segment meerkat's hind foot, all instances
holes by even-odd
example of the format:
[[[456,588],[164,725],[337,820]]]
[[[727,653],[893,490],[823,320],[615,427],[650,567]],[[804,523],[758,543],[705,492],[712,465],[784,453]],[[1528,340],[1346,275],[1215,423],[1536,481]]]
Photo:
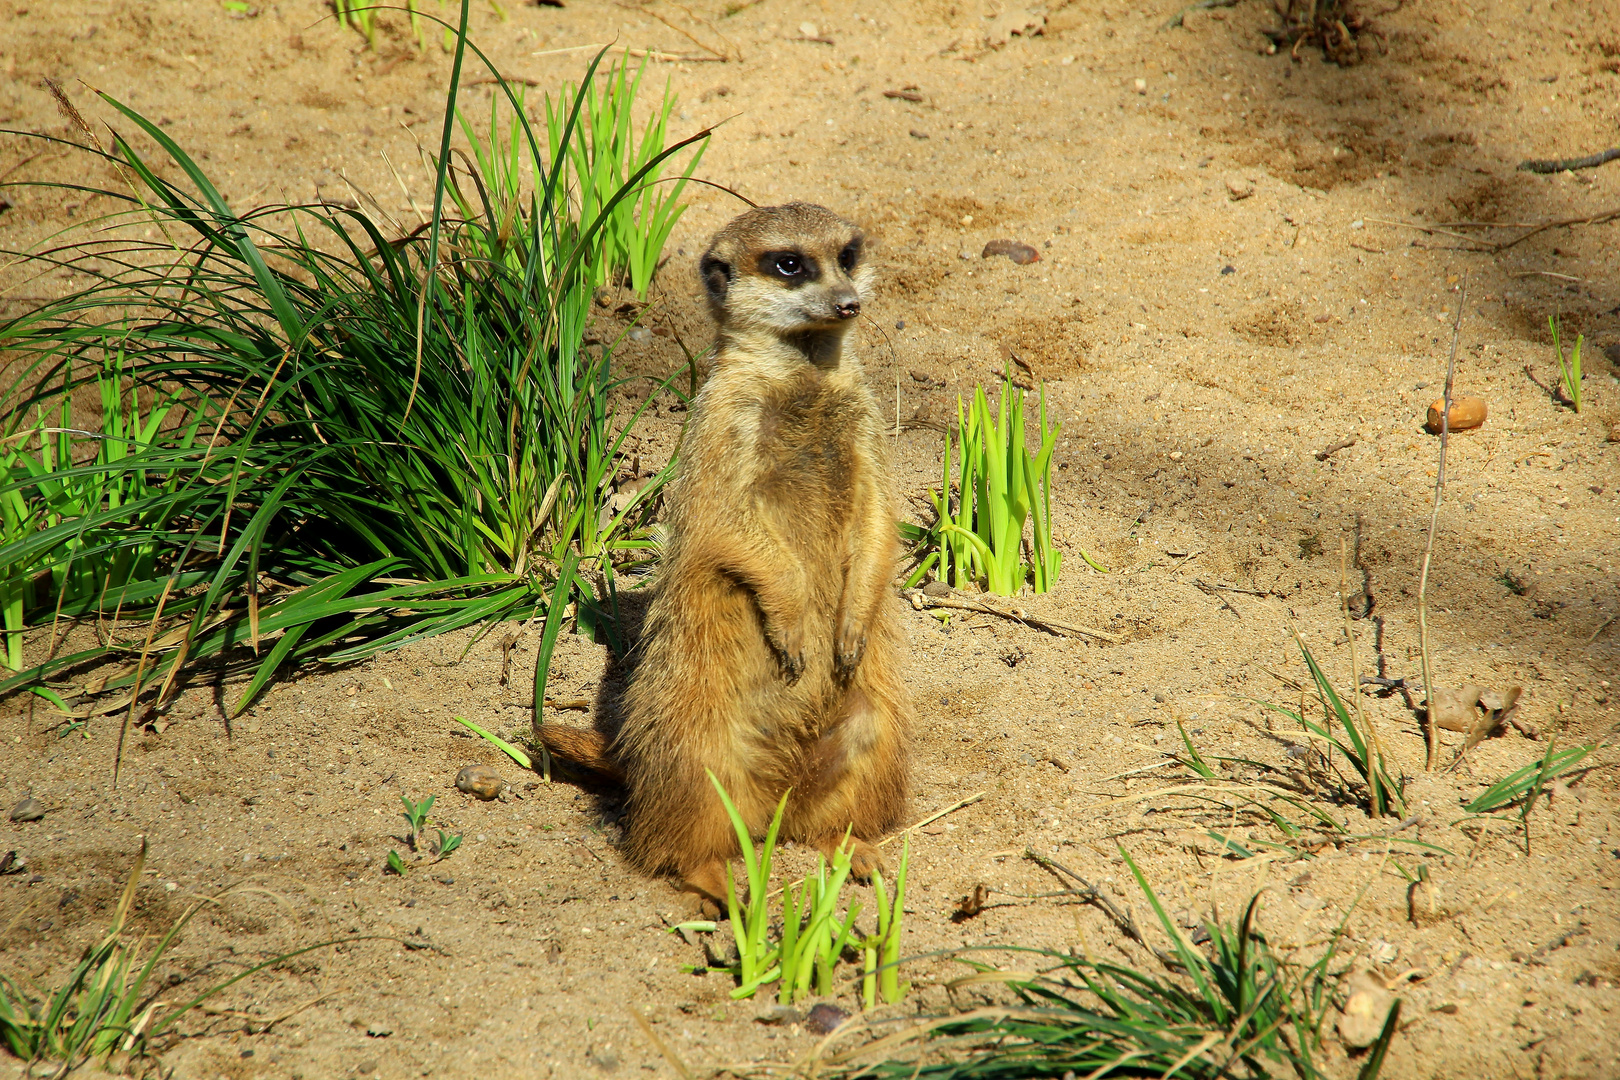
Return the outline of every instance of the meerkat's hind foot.
[[[852,835],[847,840],[842,836],[830,838],[816,845],[829,861],[833,859],[841,847],[847,848],[851,857],[851,876],[863,883],[869,882],[874,872],[888,872],[881,853],[874,845]]]
[[[680,875],[676,886],[691,898],[696,910],[702,918],[717,919],[726,916],[726,880],[724,863],[717,859]]]

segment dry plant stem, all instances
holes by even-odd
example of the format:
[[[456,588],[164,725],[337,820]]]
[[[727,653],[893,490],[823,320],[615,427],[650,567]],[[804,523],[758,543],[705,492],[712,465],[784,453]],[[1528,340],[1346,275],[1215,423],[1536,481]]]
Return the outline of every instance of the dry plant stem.
[[[949,597],[930,597],[918,590],[910,590],[907,594],[914,604],[921,604],[923,608],[943,608],[983,613],[1022,623],[1032,628],[1045,631],[1061,637],[1088,636],[1115,643],[1121,640],[1120,636],[1089,627],[1030,616],[1021,609],[1003,610],[982,602],[970,600],[960,600]]]
[[[1444,494],[1446,455],[1449,437],[1449,417],[1461,321],[1466,299],[1467,278],[1465,274],[1460,287],[1443,397],[1442,424],[1436,482],[1418,595],[1418,617],[1423,684],[1426,712],[1426,746],[1425,771],[1433,771],[1438,741],[1438,729],[1433,716],[1433,688],[1427,613],[1427,589],[1432,559],[1438,515]]]

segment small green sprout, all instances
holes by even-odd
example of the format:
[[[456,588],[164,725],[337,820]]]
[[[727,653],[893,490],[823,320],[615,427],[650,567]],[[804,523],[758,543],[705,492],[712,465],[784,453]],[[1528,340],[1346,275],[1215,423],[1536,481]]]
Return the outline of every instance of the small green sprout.
[[[895,1004],[903,998],[911,983],[899,982],[898,973],[906,881],[909,859],[909,836],[908,832],[895,883],[895,890],[891,903],[881,873],[873,873],[873,884],[876,895],[878,929],[876,934],[866,938],[863,944],[865,967],[862,994],[863,1008],[870,1009],[876,1006],[876,997],[880,996],[885,1004]]]
[[[462,836],[458,834],[449,834],[440,828],[437,832],[437,842],[435,848],[435,854],[438,861],[446,858],[462,844]]]
[[[1567,357],[1561,345],[1559,322],[1557,316],[1550,316],[1549,326],[1562,381],[1565,393],[1574,411],[1578,414],[1581,408],[1582,374],[1581,365],[1581,351],[1585,336],[1578,334],[1572,351]]]
[[[410,867],[396,850],[391,849],[387,856],[387,871],[403,877]]]
[[[427,822],[427,818],[436,797],[430,794],[418,802],[413,803],[410,799],[404,796],[400,797],[405,809],[402,815],[408,823],[408,831],[407,843],[415,851],[418,836]]]

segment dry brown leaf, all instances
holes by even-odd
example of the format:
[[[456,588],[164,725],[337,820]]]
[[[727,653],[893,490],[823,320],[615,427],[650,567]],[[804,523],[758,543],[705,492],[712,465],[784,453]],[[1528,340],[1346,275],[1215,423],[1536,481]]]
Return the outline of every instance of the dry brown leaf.
[[[1485,710],[1471,728],[1461,752],[1466,753],[1479,743],[1504,726],[1515,709],[1522,693],[1522,688],[1516,686],[1503,693],[1488,689],[1479,696],[1479,703]]]
[[[1434,700],[1429,709],[1429,719],[1443,729],[1460,732],[1472,731],[1476,716],[1476,706],[1485,688],[1470,684],[1456,690],[1437,688],[1433,691]]]

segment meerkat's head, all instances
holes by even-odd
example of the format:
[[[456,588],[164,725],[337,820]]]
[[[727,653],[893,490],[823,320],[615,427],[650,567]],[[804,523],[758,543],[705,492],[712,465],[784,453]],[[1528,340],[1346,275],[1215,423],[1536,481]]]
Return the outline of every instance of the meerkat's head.
[[[723,330],[764,330],[783,336],[832,331],[839,333],[860,314],[862,294],[871,282],[873,271],[863,263],[864,236],[859,229],[821,206],[799,202],[753,209],[734,219],[715,236],[699,265],[712,312]]]

